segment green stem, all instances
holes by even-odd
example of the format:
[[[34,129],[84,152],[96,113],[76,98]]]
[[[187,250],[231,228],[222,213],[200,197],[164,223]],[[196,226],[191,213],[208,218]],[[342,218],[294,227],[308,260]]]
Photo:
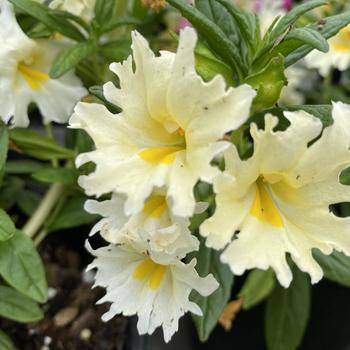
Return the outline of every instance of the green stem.
[[[30,237],[33,237],[46,221],[52,210],[56,204],[63,194],[65,186],[63,184],[55,183],[49,189],[39,205],[34,213],[22,229],[23,232]]]
[[[38,234],[33,240],[33,242],[35,246],[36,247],[45,239],[49,232],[45,229],[42,229]]]
[[[52,128],[52,124],[50,123],[48,123],[45,127],[47,135],[47,136],[53,140],[54,140],[53,130]],[[52,159],[51,162],[53,167],[56,168],[57,168],[59,164],[58,165],[58,160],[56,159]]]

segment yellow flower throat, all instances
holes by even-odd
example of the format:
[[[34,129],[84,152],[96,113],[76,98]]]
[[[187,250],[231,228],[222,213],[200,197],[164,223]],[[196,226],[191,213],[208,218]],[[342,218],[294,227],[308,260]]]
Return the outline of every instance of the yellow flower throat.
[[[337,35],[330,40],[330,44],[335,50],[340,51],[350,51],[350,26],[346,26],[348,27],[343,28]]]
[[[185,143],[185,131],[180,126],[175,132],[180,138],[183,142],[179,145],[162,147],[157,147],[147,148],[139,152],[139,156],[144,160],[150,163],[155,165],[164,164],[170,164],[174,161],[176,157],[176,153],[186,148]]]
[[[257,188],[251,209],[250,210],[250,214],[258,219],[275,227],[283,227],[284,225],[283,220],[280,214],[278,209],[275,204],[268,191],[266,185],[263,180],[259,178],[256,183]]]
[[[136,268],[133,273],[132,277],[137,280],[147,280],[149,288],[153,290],[157,290],[160,286],[165,274],[166,270],[166,266],[158,264],[149,258],[147,258],[138,264]]]
[[[19,62],[17,68],[19,73],[20,73],[27,83],[32,90],[38,90],[41,88],[42,84],[49,80],[49,75],[40,71],[32,69],[29,65],[27,65],[23,62]]]

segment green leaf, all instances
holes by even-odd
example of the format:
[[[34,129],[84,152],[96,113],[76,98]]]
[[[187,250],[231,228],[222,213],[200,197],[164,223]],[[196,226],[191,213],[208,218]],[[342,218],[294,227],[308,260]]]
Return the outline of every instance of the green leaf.
[[[14,350],[16,349],[12,341],[4,332],[0,330],[0,349],[5,350]]]
[[[47,285],[44,268],[41,260],[30,238],[20,231],[18,229],[14,236],[10,239],[4,242],[0,242],[0,274],[6,282],[18,291],[32,299],[39,302],[45,302],[47,299]]]
[[[42,197],[36,192],[28,190],[22,190],[18,195],[17,205],[20,209],[24,213],[28,216],[30,216],[33,214],[40,203]]]
[[[318,30],[322,36],[326,39],[328,39],[336,35],[339,31],[350,23],[350,10],[341,14],[333,16],[328,17],[324,19],[324,24],[320,24],[318,23],[313,25],[313,29]],[[308,45],[304,45],[291,53],[286,58],[285,63],[287,67],[293,64],[298,61],[314,49]]]
[[[0,191],[0,207],[6,210],[6,211],[12,208],[16,203],[20,193],[21,193],[25,185],[25,183],[21,178],[13,176],[9,177],[6,177],[3,186]]]
[[[240,41],[238,28],[236,27],[235,22],[232,17],[228,10],[219,1],[215,0],[197,0],[195,3],[195,7],[203,14],[212,22],[217,24],[226,36],[228,38],[237,45]]]
[[[0,242],[5,241],[9,239],[15,234],[16,230],[15,226],[11,219],[4,210],[0,209]]]
[[[274,106],[280,97],[281,91],[285,84],[286,80],[284,73],[284,59],[282,55],[272,58],[270,62],[261,70],[249,76],[245,79],[245,83],[250,85],[257,90],[257,95],[253,102],[254,110],[260,110],[268,108]]]
[[[28,160],[10,160],[12,161],[7,161],[5,167],[5,173],[10,174],[29,174],[39,170],[43,168],[44,166],[45,165],[39,162]]]
[[[311,0],[306,2],[299,5],[293,7],[286,15],[281,18],[275,27],[272,31],[270,35],[270,41],[273,42],[281,36],[297,21],[299,17],[315,8],[328,4],[328,2],[323,0]]]
[[[99,48],[104,57],[111,61],[117,62],[125,60],[131,53],[131,43],[130,39],[121,39],[117,40],[111,41],[105,44],[104,44]]]
[[[119,17],[113,18],[109,21],[103,24],[100,30],[100,33],[106,33],[111,31],[117,28],[122,26],[129,25],[135,27],[141,24],[140,20],[131,16],[121,16],[123,17]]]
[[[346,287],[350,287],[350,258],[341,253],[335,251],[330,255],[327,256],[323,254],[318,250],[314,250],[313,255],[314,257],[320,265],[324,273],[325,278],[337,283]]]
[[[78,43],[77,45],[67,48],[61,51],[55,59],[51,68],[50,73],[50,78],[56,79],[60,77],[69,71],[73,69],[77,64],[90,55],[95,51],[95,45],[91,42],[87,41],[87,42]]]
[[[282,109],[289,111],[293,111],[302,110],[310,114],[311,114],[317,118],[322,122],[324,128],[325,127],[326,127],[332,124],[333,124],[332,111],[332,106],[330,105],[300,105],[302,106],[289,107],[285,107]]]
[[[7,129],[5,125],[1,122],[0,123],[0,185],[2,182],[2,180],[4,172],[4,167],[6,162],[8,149],[8,142],[9,142]]]
[[[296,28],[289,32],[289,33],[286,38],[286,43],[288,39],[296,39],[318,50],[323,52],[327,52],[329,50],[329,46],[327,40],[317,31],[312,28],[308,27],[303,27],[305,28]]]
[[[74,158],[75,154],[72,150],[65,148],[57,144],[50,138],[39,133],[29,129],[15,128],[10,131],[10,138],[23,153],[34,157],[42,160],[63,159]]]
[[[113,15],[116,0],[96,0],[95,9],[95,20],[99,25],[103,25],[107,22],[109,22]]]
[[[39,3],[35,1],[29,0],[10,0],[11,2],[26,13],[35,18],[44,24],[49,28],[62,34],[67,37],[77,41],[84,41],[85,37],[81,33],[73,24],[63,18],[51,15],[49,13],[51,10],[46,6]]]
[[[78,172],[76,169],[60,168],[46,168],[38,171],[32,174],[32,177],[37,180],[46,183],[59,183],[72,184],[76,183],[78,174]]]
[[[199,339],[203,342],[207,340],[210,334],[216,325],[219,318],[230,297],[233,283],[233,274],[227,265],[222,264],[220,257],[221,252],[216,251],[205,246],[203,240],[201,240],[201,245],[199,250],[196,254],[197,262],[196,268],[200,276],[206,276],[211,273],[212,273],[220,285],[218,289],[208,297],[204,297],[195,291],[191,293],[190,299],[194,302],[199,305],[203,313],[203,316],[192,315],[198,333]]]
[[[244,75],[246,71],[246,68],[242,62],[242,56],[237,48],[218,25],[211,20],[200,11],[183,0],[169,0],[168,3],[179,10],[182,14],[185,17],[190,21],[197,30],[207,41],[213,51],[223,58],[224,62],[227,62],[236,73],[240,76]]]
[[[16,321],[21,322],[32,322],[37,321],[43,318],[43,315],[40,309],[36,303],[27,297],[21,294],[15,290],[9,287],[0,285],[0,316]]]
[[[293,280],[288,290],[282,287],[278,284],[268,298],[265,313],[265,333],[268,350],[293,350],[297,349],[302,340],[309,317],[310,307],[310,281],[306,274],[294,268]]]
[[[275,108],[263,111],[254,115],[247,120],[246,125],[249,125],[253,122],[257,124],[260,128],[263,127],[264,115],[270,113],[275,116],[279,117],[279,125],[277,126],[278,130],[285,130],[290,124],[288,120],[284,117],[283,112],[286,111],[297,111],[302,110],[314,116],[319,119],[323,123],[323,127],[327,127],[333,123],[332,114],[332,105],[301,105],[299,106],[295,106],[279,108]]]
[[[253,307],[265,299],[271,293],[275,286],[275,277],[274,272],[270,269],[265,271],[257,269],[251,272],[250,272],[245,282],[238,295],[243,301],[243,308],[247,310]]]
[[[96,215],[92,215],[88,213],[84,210],[84,204],[86,200],[86,197],[79,195],[80,196],[75,196],[68,199],[65,204],[52,223],[48,228],[49,231],[54,231],[86,225],[91,224],[97,221],[99,217]]]
[[[68,20],[70,20],[74,22],[81,27],[87,32],[91,31],[90,30],[90,28],[88,24],[80,17],[73,14],[69,12],[59,10],[55,9],[50,9],[49,14],[51,16],[57,17],[60,18],[64,18]]]
[[[218,74],[222,75],[228,85],[234,85],[233,77],[233,73],[230,67],[220,60],[216,58],[208,48],[202,43],[198,43],[195,49],[195,53],[196,69],[199,75],[201,75],[205,81],[210,81]]]
[[[257,24],[257,18],[252,12],[245,11],[238,6],[231,2],[227,0],[216,0],[225,7],[237,24],[244,40],[248,45],[252,51],[255,51],[259,43],[260,39],[257,30],[258,25]]]

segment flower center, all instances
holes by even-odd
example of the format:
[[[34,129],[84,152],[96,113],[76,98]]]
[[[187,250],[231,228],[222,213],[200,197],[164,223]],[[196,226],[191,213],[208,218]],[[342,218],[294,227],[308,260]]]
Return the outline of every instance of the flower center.
[[[152,196],[146,200],[144,205],[143,212],[147,215],[155,219],[159,219],[167,209],[167,204],[165,196],[157,195],[153,196]]]
[[[141,158],[147,162],[155,165],[162,164],[171,164],[176,158],[176,153],[185,149],[186,149],[185,130],[180,127],[175,130],[174,134],[178,136],[179,140],[178,144],[170,146],[146,148],[138,153]]]
[[[335,37],[330,40],[330,44],[335,50],[342,51],[349,51],[350,49],[350,26],[346,26],[348,27],[343,28]]]
[[[155,290],[159,288],[164,277],[166,270],[166,266],[158,264],[149,258],[139,263],[133,273],[132,277],[137,280],[143,280],[148,279],[148,285],[150,289]]]
[[[38,90],[40,89],[42,84],[46,82],[49,78],[49,75],[40,71],[32,69],[32,68],[23,62],[18,63],[18,71],[23,77],[26,81],[29,86],[32,90]]]
[[[257,187],[254,200],[252,206],[250,210],[250,214],[254,216],[258,219],[273,226],[278,227],[283,227],[284,225],[283,221],[278,209],[275,204],[270,195],[265,184],[262,179],[258,179],[256,183]]]

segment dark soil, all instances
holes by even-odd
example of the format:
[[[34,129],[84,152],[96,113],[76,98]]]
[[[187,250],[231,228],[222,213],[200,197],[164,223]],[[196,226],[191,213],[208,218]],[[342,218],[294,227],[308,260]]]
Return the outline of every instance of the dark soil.
[[[72,243],[66,240],[68,235],[64,233],[48,238],[41,246],[40,251],[46,269],[49,287],[49,301],[42,306],[45,317],[40,322],[27,325],[2,320],[0,326],[12,339],[19,350],[118,350],[125,350],[126,346],[127,318],[117,316],[107,323],[101,322],[101,315],[108,310],[109,304],[95,305],[96,301],[102,297],[105,292],[100,288],[91,289],[93,275],[85,272],[85,268],[90,259],[83,249],[83,241],[79,240]]]

